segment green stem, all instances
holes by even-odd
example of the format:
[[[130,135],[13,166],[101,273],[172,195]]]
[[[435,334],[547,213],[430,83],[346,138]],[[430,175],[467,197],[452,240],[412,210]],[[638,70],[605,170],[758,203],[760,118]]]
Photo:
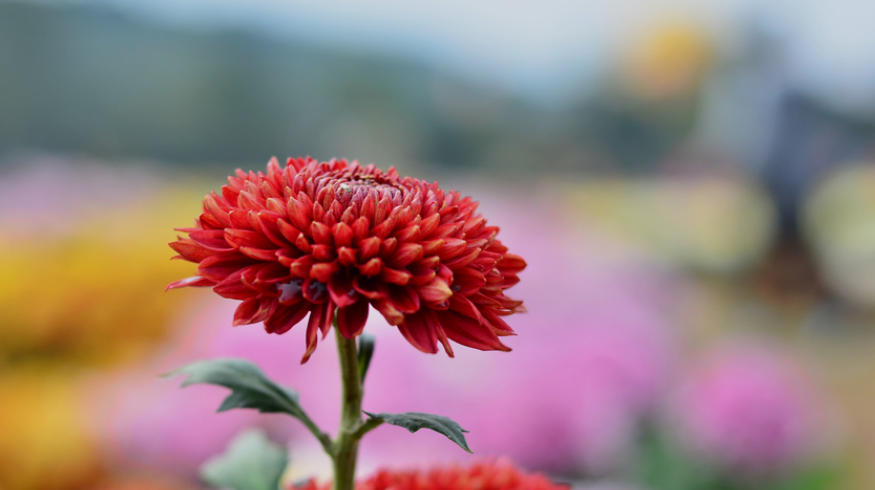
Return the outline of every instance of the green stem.
[[[363,393],[361,379],[359,371],[357,349],[355,339],[346,339],[335,327],[340,366],[342,385],[342,411],[340,425],[332,454],[334,466],[334,477],[333,490],[353,490],[359,440],[363,434],[359,432],[362,421],[361,409]]]
[[[299,419],[316,438],[320,443],[323,449],[330,455],[332,451],[332,441],[329,435],[320,430],[308,415],[301,410],[298,416]]]

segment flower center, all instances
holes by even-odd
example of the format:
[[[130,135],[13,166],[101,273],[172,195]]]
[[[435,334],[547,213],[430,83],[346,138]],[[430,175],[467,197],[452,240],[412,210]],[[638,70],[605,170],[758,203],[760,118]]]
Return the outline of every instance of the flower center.
[[[335,194],[338,201],[345,205],[353,203],[359,206],[369,194],[377,200],[387,196],[393,203],[399,203],[403,198],[402,189],[397,186],[392,184],[379,182],[371,176],[361,176],[353,179],[341,182],[335,189]]]

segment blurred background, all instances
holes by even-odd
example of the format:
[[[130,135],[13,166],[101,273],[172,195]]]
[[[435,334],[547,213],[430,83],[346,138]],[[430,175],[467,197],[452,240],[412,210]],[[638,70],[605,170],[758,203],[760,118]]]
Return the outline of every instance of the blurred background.
[[[235,301],[217,299],[209,290],[162,292],[167,283],[191,274],[193,265],[170,261],[174,227],[189,227],[209,189],[218,189],[235,167],[260,170],[271,156],[347,157],[435,181],[476,198],[489,222],[502,227],[502,241],[530,263],[511,296],[525,301],[530,313],[513,317],[512,354],[457,351],[457,359],[422,355],[373,315],[368,328],[378,339],[364,407],[371,411],[422,411],[449,415],[471,431],[469,441],[477,457],[508,455],[524,467],[585,488],[656,490],[739,489],[867,489],[875,487],[875,213],[875,5],[867,0],[711,0],[468,2],[213,0],[0,1],[0,489],[203,489],[196,469],[245,427],[261,427],[276,441],[291,441],[289,480],[328,474],[328,461],[293,420],[246,412],[212,414],[225,392],[200,385],[186,389],[156,376],[200,357],[238,356],[260,363],[269,375],[300,390],[302,403],[324,427],[336,427],[338,378],[330,339],[305,366],[298,365],[304,342],[302,331],[268,337],[259,326],[230,328]],[[383,466],[410,468],[471,459],[441,436],[381,428],[363,443],[362,474]]]

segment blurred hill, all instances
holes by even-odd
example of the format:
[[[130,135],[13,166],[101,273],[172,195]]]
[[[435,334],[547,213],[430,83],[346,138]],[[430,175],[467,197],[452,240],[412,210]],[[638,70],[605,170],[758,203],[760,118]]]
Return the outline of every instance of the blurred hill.
[[[83,153],[103,158],[147,158],[187,165],[210,163],[259,164],[271,155],[311,155],[321,158],[344,155],[388,165],[411,162],[515,171],[571,170],[590,167],[647,167],[685,136],[693,119],[689,101],[660,110],[637,113],[608,102],[571,101],[564,107],[546,107],[452,77],[422,63],[354,50],[345,51],[309,44],[305,38],[292,43],[244,31],[195,29],[151,23],[98,6],[76,5],[58,6],[11,2],[0,5],[0,158],[30,149]]]
[[[84,6],[50,7],[32,4],[2,3],[0,7],[0,116],[0,154],[27,148],[82,152],[105,157],[145,157],[189,164],[205,162],[260,162],[271,155],[311,154],[324,158],[346,150],[358,150],[357,158],[393,161],[411,159],[471,165],[492,137],[509,133],[526,133],[520,122],[531,126],[532,108],[481,89],[442,77],[420,64],[357,52],[340,52],[299,42],[292,45],[247,32],[182,30],[143,22],[103,8]]]

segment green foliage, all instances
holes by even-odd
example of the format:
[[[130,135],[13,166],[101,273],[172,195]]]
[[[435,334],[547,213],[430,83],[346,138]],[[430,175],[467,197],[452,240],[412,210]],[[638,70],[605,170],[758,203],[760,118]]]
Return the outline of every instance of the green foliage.
[[[467,431],[461,428],[459,424],[452,420],[446,417],[424,413],[410,412],[398,414],[390,414],[384,413],[374,414],[367,412],[363,412],[374,419],[378,419],[389,424],[405,428],[412,433],[413,433],[423,428],[432,430],[444,435],[457,444],[467,452],[472,453],[468,446],[464,435]]]
[[[260,430],[247,430],[238,435],[229,445],[225,453],[210,460],[201,467],[201,478],[213,487],[230,490],[277,490],[288,461],[288,455],[286,449],[273,443]]]
[[[243,359],[221,358],[212,360],[199,361],[185,366],[165,375],[166,376],[185,375],[189,377],[180,385],[184,387],[194,384],[211,384],[226,387],[233,391],[223,402],[217,411],[221,412],[236,408],[252,408],[264,413],[285,413],[301,420],[307,418],[299,404],[297,393],[271,381],[257,366]]]
[[[643,429],[637,445],[637,451],[632,477],[646,488],[656,490],[828,490],[836,488],[841,479],[841,469],[831,465],[818,465],[794,469],[786,474],[759,475],[741,474],[716,467],[697,456],[681,449],[671,436],[648,424]]]

